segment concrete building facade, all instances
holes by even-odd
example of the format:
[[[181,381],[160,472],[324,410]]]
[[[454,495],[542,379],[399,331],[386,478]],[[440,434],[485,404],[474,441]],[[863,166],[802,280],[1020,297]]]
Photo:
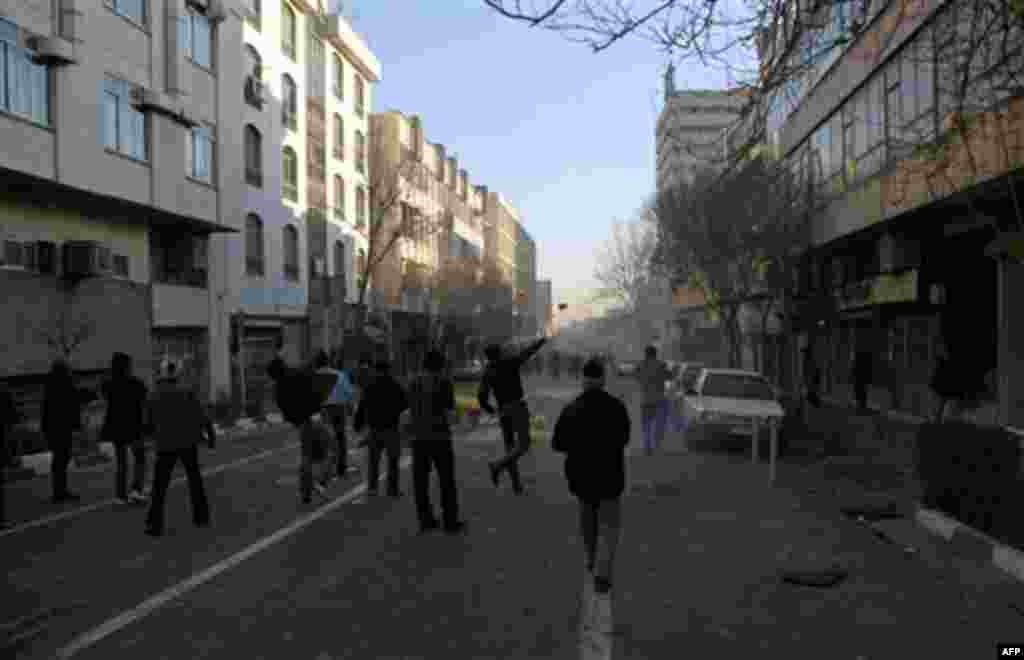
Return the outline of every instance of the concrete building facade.
[[[242,17],[225,3],[214,0],[187,4],[182,0],[103,4],[72,2],[31,1],[5,4],[0,13],[1,67],[17,75],[4,76],[0,107],[0,166],[5,184],[0,195],[0,231],[4,245],[0,290],[12,322],[0,344],[0,369],[15,387],[35,383],[56,355],[63,352],[77,371],[97,375],[108,366],[114,349],[133,355],[140,375],[149,378],[155,364],[164,354],[185,359],[187,379],[208,399],[228,384],[228,275],[219,254],[229,233],[240,230],[242,127],[239,121],[242,100],[234,82],[241,79]],[[69,338],[82,330],[82,342],[59,349],[45,339]]]

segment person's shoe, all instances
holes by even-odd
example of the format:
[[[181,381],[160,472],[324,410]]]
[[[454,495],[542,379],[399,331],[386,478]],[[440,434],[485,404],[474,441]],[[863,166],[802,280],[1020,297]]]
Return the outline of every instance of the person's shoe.
[[[139,490],[133,490],[129,495],[128,499],[132,502],[141,504],[147,502],[148,500],[147,496],[143,492]]]
[[[377,495],[377,491],[375,490],[370,490],[368,489],[365,493],[366,497],[376,497]]]
[[[525,494],[525,490],[523,487],[519,487],[521,488],[514,489],[514,494],[518,496],[521,496]]]
[[[611,583],[609,579],[605,577],[594,577],[594,588],[596,593],[601,594],[607,594],[611,589]]]
[[[305,505],[311,504],[312,500],[312,496],[301,496],[301,503]]]
[[[155,537],[159,537],[163,535],[163,531],[155,527],[148,525],[145,528],[144,533],[149,536]]]
[[[437,520],[432,520],[434,521],[429,521],[420,525],[419,534],[424,535],[432,532],[438,530],[440,526]]]
[[[119,496],[115,498],[116,504],[123,506],[129,506],[133,504],[134,500],[128,496]]]
[[[196,527],[203,528],[209,528],[211,524],[210,520],[206,519],[208,520],[199,521],[195,521],[194,523]]]
[[[55,503],[61,503],[71,501],[78,501],[82,498],[77,494],[68,492],[60,495],[55,495],[52,500]]]
[[[325,487],[322,483],[316,483],[314,486],[315,491],[319,496],[323,497],[327,497],[327,491]]]
[[[498,467],[495,463],[488,463],[488,467],[490,474],[490,478],[493,485],[496,489],[499,485],[500,473]]]
[[[454,535],[464,533],[468,527],[464,521],[459,521],[452,525],[445,525],[444,530],[445,534]]]
[[[389,492],[388,495],[389,497],[397,499],[403,497],[404,493],[401,491],[397,491],[393,492]]]

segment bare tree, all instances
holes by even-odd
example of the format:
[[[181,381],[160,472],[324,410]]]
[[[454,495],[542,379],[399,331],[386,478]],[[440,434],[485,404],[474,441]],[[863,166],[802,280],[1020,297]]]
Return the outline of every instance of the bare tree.
[[[645,226],[637,220],[629,223],[613,222],[610,237],[597,252],[594,276],[601,287],[594,301],[613,301],[619,303],[630,315],[638,311],[651,284],[652,276],[652,258],[656,244],[656,236],[651,227]]]
[[[37,334],[50,348],[55,355],[70,363],[78,349],[88,340],[95,335],[97,325],[94,320],[86,316],[74,314],[73,306],[69,299],[61,303],[55,316],[37,329]]]

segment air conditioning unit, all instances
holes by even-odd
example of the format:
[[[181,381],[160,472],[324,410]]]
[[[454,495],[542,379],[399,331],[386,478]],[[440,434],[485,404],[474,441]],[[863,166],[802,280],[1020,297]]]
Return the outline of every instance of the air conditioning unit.
[[[56,274],[57,266],[57,247],[56,243],[48,241],[37,241],[35,244],[36,260],[36,269],[39,273],[51,275]]]
[[[60,65],[76,63],[73,44],[63,38],[50,36],[32,36],[27,41],[28,48],[32,51],[31,58],[36,64],[49,64]]]
[[[70,278],[82,278],[100,275],[100,245],[95,241],[70,241],[63,244],[63,276]]]

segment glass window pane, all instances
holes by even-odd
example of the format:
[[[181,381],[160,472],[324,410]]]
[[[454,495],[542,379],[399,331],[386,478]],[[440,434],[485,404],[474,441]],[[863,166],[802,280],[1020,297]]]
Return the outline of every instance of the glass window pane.
[[[129,129],[127,143],[130,146],[126,153],[143,161],[146,156],[145,133],[145,115],[141,112],[129,109],[127,112],[127,119],[126,123]]]
[[[211,32],[208,19],[204,16],[196,14],[192,16],[193,32],[193,58],[196,63],[206,67],[211,67]]]
[[[6,43],[0,40],[0,109],[8,110],[8,80],[7,69],[12,47]],[[0,28],[4,24],[0,21]]]
[[[8,42],[15,45],[17,42],[17,34],[18,32],[16,24],[10,21],[0,18],[0,41]]]
[[[118,145],[118,96],[106,91],[104,99],[104,145],[108,148],[113,149],[117,149]]]
[[[192,39],[191,14],[187,13],[178,19],[179,31],[179,39],[182,51],[187,56],[191,56],[192,52]]]
[[[41,124],[48,124],[48,71],[46,67],[42,65],[33,65],[32,70],[31,101],[31,118],[35,121]]]

